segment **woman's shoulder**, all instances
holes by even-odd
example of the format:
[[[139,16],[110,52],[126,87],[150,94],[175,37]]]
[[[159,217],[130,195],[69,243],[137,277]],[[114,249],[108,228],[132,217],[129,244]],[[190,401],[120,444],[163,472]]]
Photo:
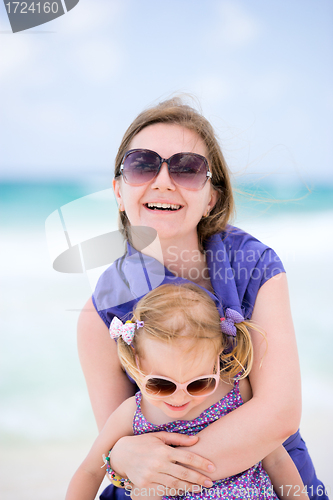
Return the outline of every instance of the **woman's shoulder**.
[[[155,259],[135,250],[131,252],[127,251],[124,255],[116,260],[102,273],[97,282],[95,290],[93,294],[93,302],[96,309],[106,324],[109,324],[115,315],[123,320],[129,319],[128,314],[132,311],[133,307],[138,300],[152,289],[162,284],[165,277],[165,269],[163,265]]]
[[[124,321],[127,319],[128,312],[132,310],[135,301],[136,291],[126,277],[130,274],[124,269],[125,255],[115,261],[100,275],[92,295],[92,302],[97,312],[104,322],[109,327],[112,317],[116,316]]]
[[[259,289],[266,281],[278,274],[286,271],[280,259],[273,249],[242,229],[228,225],[224,231],[213,236],[207,243],[205,249],[210,268],[211,281],[215,292],[225,306],[235,309],[241,308],[244,317],[250,318]]]
[[[215,235],[223,245],[225,251],[231,266],[232,267],[237,266],[241,263],[249,267],[256,267],[259,265],[263,265],[266,267],[272,264],[280,266],[280,271],[284,271],[282,263],[275,251],[268,245],[262,242],[249,233],[235,226],[228,225],[225,230],[217,235]]]
[[[247,232],[240,228],[228,224],[224,231],[220,232],[220,236],[225,246],[233,249],[234,251],[243,249],[244,250],[257,249],[261,251],[264,251],[270,247],[259,240],[251,234]]]

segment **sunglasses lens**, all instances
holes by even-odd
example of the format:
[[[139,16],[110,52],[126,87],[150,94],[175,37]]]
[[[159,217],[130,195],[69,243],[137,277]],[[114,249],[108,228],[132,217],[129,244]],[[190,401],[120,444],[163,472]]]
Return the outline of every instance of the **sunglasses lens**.
[[[187,386],[187,390],[190,395],[195,396],[203,396],[207,395],[211,393],[215,390],[216,384],[216,379],[211,377],[206,377],[208,378],[203,378],[192,382]]]
[[[193,153],[179,153],[172,156],[169,163],[169,172],[170,176],[175,183],[187,189],[197,190],[202,188],[207,179],[208,165],[204,157]],[[160,165],[161,159],[155,152],[144,150],[135,150],[128,153],[123,162],[123,175],[126,182],[133,185],[142,185],[153,180],[157,173]]]
[[[170,161],[170,175],[175,183],[185,188],[194,190],[199,189],[204,185],[207,179],[207,165],[205,159],[199,155],[192,153],[180,153],[173,156]]]
[[[147,395],[156,396],[160,396],[164,397],[169,396],[174,393],[176,389],[176,385],[173,382],[166,380],[158,378],[149,378],[145,386],[145,391]]]
[[[150,182],[155,176],[158,170],[160,161],[156,153],[152,152],[144,151],[134,151],[129,153],[124,160],[123,165],[123,174],[125,179],[129,184],[136,185],[141,185]]]

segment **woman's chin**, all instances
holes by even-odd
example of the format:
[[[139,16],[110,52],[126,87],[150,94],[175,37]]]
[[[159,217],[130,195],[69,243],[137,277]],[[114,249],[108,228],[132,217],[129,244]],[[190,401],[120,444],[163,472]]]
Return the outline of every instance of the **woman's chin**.
[[[177,241],[187,239],[189,232],[187,228],[171,220],[162,220],[143,219],[140,225],[150,227],[156,230],[161,243],[171,241],[173,245],[177,245]],[[195,227],[193,231],[193,236],[198,234]]]

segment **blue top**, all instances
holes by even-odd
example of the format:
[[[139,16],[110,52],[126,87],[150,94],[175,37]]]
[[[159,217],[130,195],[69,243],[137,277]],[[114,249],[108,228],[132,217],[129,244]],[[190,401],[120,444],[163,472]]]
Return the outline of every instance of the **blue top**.
[[[259,288],[270,278],[285,271],[281,261],[274,251],[247,233],[232,226],[228,226],[226,230],[209,238],[205,246],[206,259],[212,286],[216,295],[210,294],[219,307],[234,309],[243,314],[246,319],[250,319]],[[128,250],[125,256],[117,260],[103,273],[98,282],[92,298],[97,312],[108,327],[114,315],[124,320],[129,316],[136,302],[152,289],[162,284],[171,283],[184,283],[189,281],[176,276],[154,259],[139,252],[128,244]]]
[[[214,295],[205,290],[213,298],[219,309],[232,308],[241,313],[246,319],[250,319],[259,289],[267,280],[280,273],[285,271],[281,261],[273,250],[242,230],[228,225],[226,230],[209,238],[205,245],[206,260]],[[140,298],[157,286],[168,283],[185,283],[189,281],[173,274],[158,261],[139,252],[128,244],[126,254],[111,265],[100,277],[92,297],[93,303],[99,315],[108,328],[114,316],[124,320],[130,319],[133,308]],[[305,444],[298,432],[286,440],[284,445],[296,464],[304,483],[308,488],[308,493],[311,500],[328,498],[325,494],[317,495],[322,485],[316,477],[313,465]],[[100,497],[104,500],[114,498],[125,498],[124,490],[114,489],[111,484]]]

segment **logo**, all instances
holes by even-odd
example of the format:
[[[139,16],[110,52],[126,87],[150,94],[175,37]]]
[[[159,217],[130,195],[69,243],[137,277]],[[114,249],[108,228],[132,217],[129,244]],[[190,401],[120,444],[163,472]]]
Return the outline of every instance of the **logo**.
[[[98,309],[117,306],[130,301],[137,297],[144,295],[161,284],[165,276],[162,251],[156,229],[144,226],[132,226],[128,229],[131,242],[136,251],[131,255],[127,255],[125,260],[121,259],[126,253],[126,243],[123,236],[118,228],[118,206],[111,188],[75,200],[61,207],[49,215],[45,224],[46,234],[49,251],[54,270],[63,273],[76,273],[85,274],[93,292],[101,274],[109,268],[111,264],[115,263],[112,277],[119,276],[117,294],[101,294],[97,305]],[[143,251],[150,247],[149,258]]]
[[[63,15],[75,7],[80,2],[77,0],[29,1],[25,2],[21,1],[10,1],[4,0],[4,2],[13,33],[23,31],[46,23],[54,19]]]

